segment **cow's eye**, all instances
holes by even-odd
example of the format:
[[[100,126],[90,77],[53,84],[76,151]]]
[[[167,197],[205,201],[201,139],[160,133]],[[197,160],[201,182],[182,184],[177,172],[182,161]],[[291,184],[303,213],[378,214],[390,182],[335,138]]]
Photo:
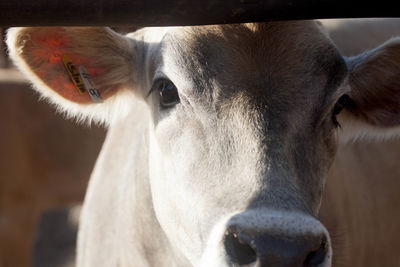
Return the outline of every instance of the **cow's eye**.
[[[335,126],[336,127],[340,127],[340,125],[338,121],[336,116],[348,105],[352,100],[346,93],[339,98],[334,106],[332,116],[332,120]]]
[[[158,91],[160,95],[160,104],[162,108],[170,108],[174,106],[180,102],[178,91],[175,85],[170,81],[166,79],[161,79],[156,82],[156,88]]]

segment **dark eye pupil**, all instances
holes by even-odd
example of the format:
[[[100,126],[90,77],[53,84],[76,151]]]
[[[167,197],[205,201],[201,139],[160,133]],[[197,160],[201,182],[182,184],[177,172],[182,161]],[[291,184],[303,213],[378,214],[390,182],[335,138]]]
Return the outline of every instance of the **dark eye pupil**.
[[[351,104],[352,100],[346,93],[339,98],[334,107],[332,115],[332,120],[334,124],[336,127],[340,126],[340,125],[337,120],[336,116],[347,106]]]
[[[162,107],[165,108],[169,108],[179,103],[180,101],[179,95],[176,86],[170,81],[162,81],[159,88],[160,96],[160,102]]]

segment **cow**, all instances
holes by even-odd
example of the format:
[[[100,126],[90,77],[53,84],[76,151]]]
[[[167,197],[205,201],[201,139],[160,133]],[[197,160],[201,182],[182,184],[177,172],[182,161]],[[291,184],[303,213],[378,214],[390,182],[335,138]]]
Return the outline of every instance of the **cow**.
[[[78,241],[77,266],[331,266],[333,254],[330,235],[317,217],[329,168],[333,162],[338,145],[363,135],[372,138],[388,138],[397,135],[399,105],[397,99],[400,47],[400,39],[393,39],[372,50],[350,58],[343,57],[319,24],[312,21],[293,21],[247,24],[160,28],[145,28],[124,36],[105,28],[16,28],[9,31],[7,41],[11,57],[40,93],[68,115],[82,121],[96,121],[109,125],[109,131],[90,180],[82,211]]]

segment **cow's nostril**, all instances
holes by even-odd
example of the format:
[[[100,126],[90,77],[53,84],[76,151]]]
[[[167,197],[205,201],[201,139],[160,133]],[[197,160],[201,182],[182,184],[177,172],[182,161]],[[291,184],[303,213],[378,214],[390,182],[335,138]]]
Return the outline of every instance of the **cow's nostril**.
[[[237,234],[230,231],[227,231],[226,235],[225,236],[224,245],[228,256],[231,262],[240,265],[244,265],[256,262],[257,258],[257,256],[255,250],[248,244],[240,239]]]
[[[326,255],[328,251],[328,245],[325,237],[323,237],[323,238],[321,241],[320,246],[317,250],[313,251],[310,252],[307,256],[304,262],[303,267],[308,267],[317,266],[322,263],[324,262]]]

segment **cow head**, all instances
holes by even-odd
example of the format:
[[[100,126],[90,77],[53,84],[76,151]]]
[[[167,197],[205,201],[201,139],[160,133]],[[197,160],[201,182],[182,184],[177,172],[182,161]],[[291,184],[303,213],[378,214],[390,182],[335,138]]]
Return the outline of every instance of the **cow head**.
[[[11,55],[18,66],[32,81],[39,92],[68,114],[83,119],[93,119],[111,124],[124,118],[139,99],[145,102],[151,115],[148,137],[149,158],[148,165],[153,208],[161,229],[183,257],[195,266],[316,266],[330,266],[332,254],[329,235],[317,218],[326,175],[337,149],[337,133],[347,140],[363,134],[378,134],[394,130],[400,121],[398,100],[400,40],[393,40],[376,49],[354,58],[343,58],[319,26],[311,21],[236,25],[165,28],[146,28],[123,37],[107,28],[20,28],[9,31],[8,43]],[[84,66],[92,77],[92,81],[103,99],[103,103],[93,103],[88,93],[79,93],[65,67],[65,56],[77,66]]]

